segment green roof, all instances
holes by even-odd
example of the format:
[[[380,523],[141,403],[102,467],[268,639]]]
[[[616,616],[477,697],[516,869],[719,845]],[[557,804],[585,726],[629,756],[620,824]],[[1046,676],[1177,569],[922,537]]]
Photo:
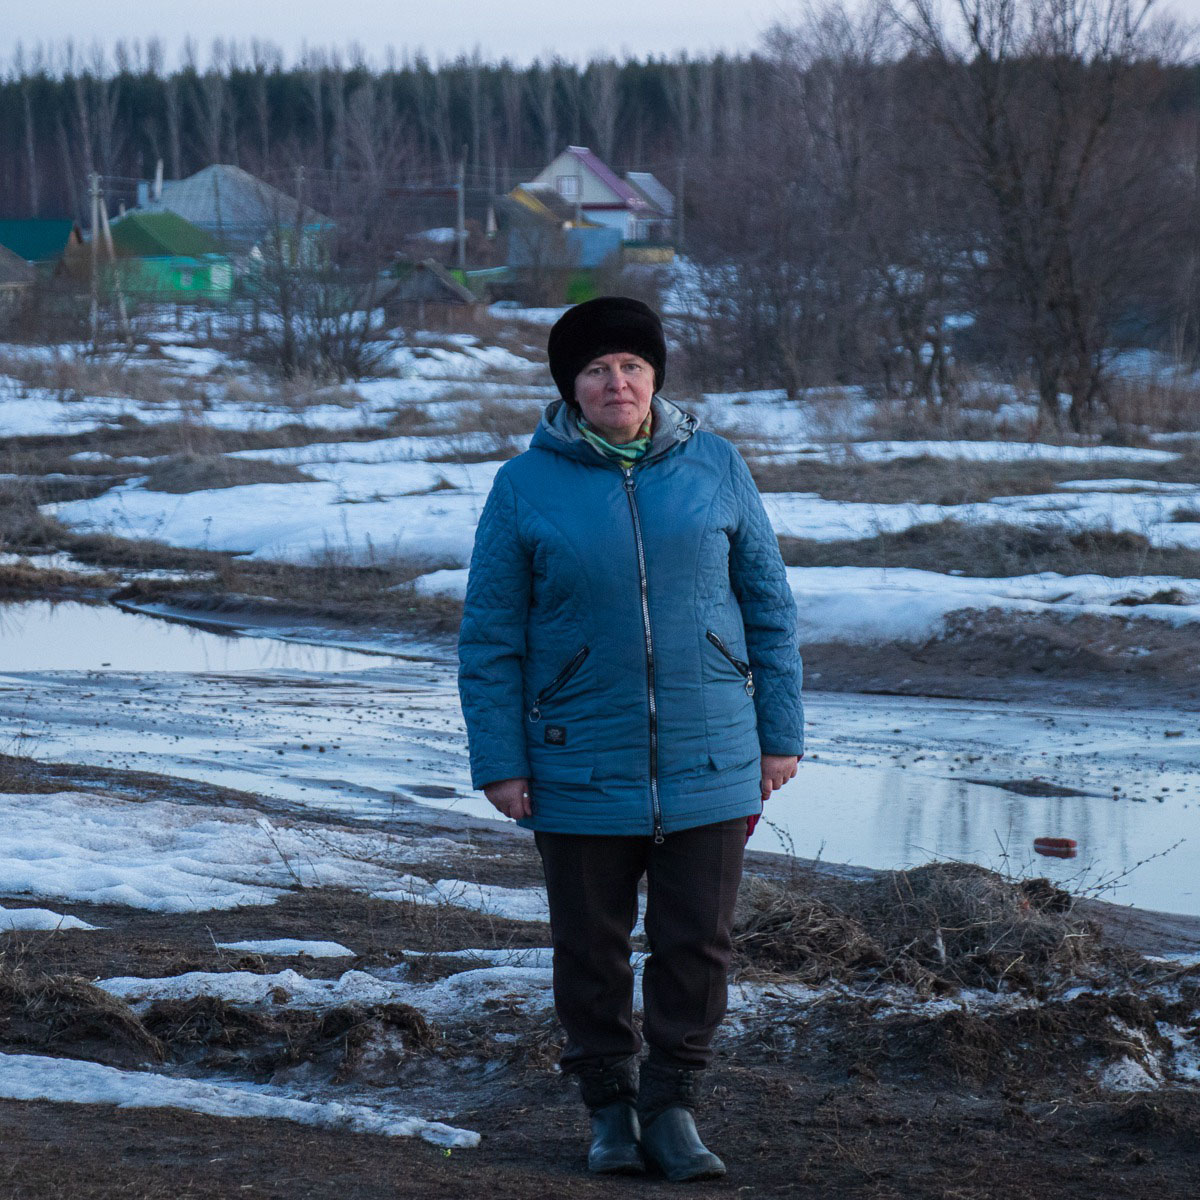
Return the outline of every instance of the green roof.
[[[69,219],[50,219],[31,218],[27,219],[0,219],[0,244],[27,262],[46,262],[59,258],[66,248],[74,223]]]
[[[116,254],[131,257],[197,257],[223,252],[220,244],[206,232],[171,211],[141,212],[133,211],[110,224]]]

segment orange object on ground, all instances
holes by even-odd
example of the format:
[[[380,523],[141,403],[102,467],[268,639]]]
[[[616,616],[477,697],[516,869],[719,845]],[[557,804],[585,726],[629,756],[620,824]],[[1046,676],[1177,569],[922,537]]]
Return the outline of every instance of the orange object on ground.
[[[1076,857],[1078,844],[1076,839],[1048,837],[1039,837],[1034,839],[1033,845],[1036,853],[1047,857],[1070,858]]]

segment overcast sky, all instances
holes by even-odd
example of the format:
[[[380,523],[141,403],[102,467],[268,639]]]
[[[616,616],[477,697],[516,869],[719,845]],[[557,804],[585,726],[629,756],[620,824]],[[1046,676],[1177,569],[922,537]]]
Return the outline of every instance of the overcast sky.
[[[291,60],[305,43],[326,48],[360,42],[370,58],[383,62],[387,45],[412,53],[422,48],[433,59],[479,48],[487,59],[507,56],[522,62],[555,53],[570,59],[586,59],[597,52],[637,55],[752,49],[765,27],[796,9],[789,0],[509,0],[151,0],[56,0],[53,4],[18,0],[0,0],[0,57],[8,61],[18,40],[30,47],[40,41],[59,43],[69,35],[84,43],[160,36],[175,56],[185,36],[194,36],[202,49],[202,62],[213,38],[263,38],[278,44]]]
[[[276,43],[293,62],[305,46],[330,48],[361,44],[369,60],[383,65],[389,45],[400,55],[422,50],[434,60],[479,48],[486,59],[508,57],[522,63],[556,54],[572,60],[585,60],[598,53],[641,58],[680,52],[745,51],[753,48],[768,25],[799,13],[802,0],[573,0],[54,0],[0,0],[0,68],[9,61],[18,41],[30,49],[39,42],[61,44],[68,35],[84,45],[161,37],[174,64],[185,37],[194,37],[203,63],[214,38],[234,39],[244,44],[254,37]],[[1168,9],[1189,20],[1200,20],[1200,0],[1159,0],[1159,11]]]

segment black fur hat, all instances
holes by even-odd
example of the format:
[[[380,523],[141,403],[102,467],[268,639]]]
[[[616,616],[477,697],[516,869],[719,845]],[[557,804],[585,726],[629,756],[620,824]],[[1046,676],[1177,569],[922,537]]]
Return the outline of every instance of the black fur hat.
[[[654,371],[654,392],[660,391],[665,374],[666,346],[661,319],[647,304],[629,297],[605,296],[586,301],[571,308],[555,323],[549,334],[548,347],[550,370],[563,398],[573,404],[575,379],[581,370],[594,359],[610,353],[626,352],[638,355],[651,365]]]

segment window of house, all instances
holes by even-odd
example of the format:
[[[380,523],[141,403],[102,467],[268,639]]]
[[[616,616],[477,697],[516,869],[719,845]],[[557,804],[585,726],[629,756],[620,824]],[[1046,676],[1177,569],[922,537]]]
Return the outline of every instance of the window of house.
[[[556,181],[557,190],[562,197],[570,199],[575,199],[579,194],[579,187],[580,181],[578,175],[559,175]]]

